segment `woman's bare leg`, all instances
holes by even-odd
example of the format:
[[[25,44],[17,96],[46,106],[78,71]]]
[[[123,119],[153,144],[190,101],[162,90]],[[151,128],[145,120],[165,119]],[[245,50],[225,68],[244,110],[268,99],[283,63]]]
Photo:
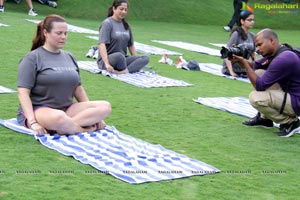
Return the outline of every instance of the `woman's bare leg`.
[[[111,111],[111,107],[109,103],[105,101],[90,101],[88,102],[75,103],[65,112],[60,110],[44,107],[35,110],[35,115],[37,122],[47,130],[53,130],[60,134],[74,134],[82,132],[90,131],[94,131],[98,128],[97,124],[99,123],[109,115]]]
[[[70,116],[73,120],[76,123],[82,127],[85,127],[97,124],[98,123],[105,119],[111,112],[111,106],[109,102],[105,101],[90,101],[86,102],[75,103],[71,106],[70,106],[66,112],[68,116]]]

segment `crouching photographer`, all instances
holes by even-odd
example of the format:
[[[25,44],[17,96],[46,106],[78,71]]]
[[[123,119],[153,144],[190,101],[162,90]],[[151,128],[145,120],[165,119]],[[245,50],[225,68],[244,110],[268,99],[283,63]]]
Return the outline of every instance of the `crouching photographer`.
[[[223,60],[223,64],[222,73],[228,75],[235,77],[243,77],[247,76],[245,70],[241,67],[239,63],[232,61],[232,54],[240,55],[241,56],[248,60],[249,60],[251,56],[253,62],[256,58],[255,55],[254,34],[248,31],[253,27],[254,23],[254,17],[253,13],[247,10],[243,10],[240,15],[237,27],[233,29],[230,35],[230,38],[227,44],[227,47],[222,47],[221,52],[221,57]]]
[[[300,52],[288,45],[279,43],[277,34],[272,29],[264,29],[255,35],[255,44],[257,52],[263,56],[262,58],[251,63],[241,56],[233,55],[233,61],[239,63],[245,70],[255,90],[248,95],[250,103],[259,113],[253,118],[242,123],[245,125],[252,126],[273,127],[273,122],[280,124],[277,136],[286,137],[290,137],[295,133],[300,131],[300,122],[298,118],[300,114]]]

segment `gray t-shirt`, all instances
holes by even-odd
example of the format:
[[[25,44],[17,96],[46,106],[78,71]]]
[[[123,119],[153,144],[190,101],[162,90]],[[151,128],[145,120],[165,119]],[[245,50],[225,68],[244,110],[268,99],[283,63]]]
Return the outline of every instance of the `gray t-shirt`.
[[[246,58],[248,59],[250,58],[250,54],[252,54],[255,50],[254,37],[255,37],[253,33],[249,32],[247,34],[247,39],[245,40],[241,37],[237,31],[234,31],[231,35],[231,36],[227,44],[227,47],[231,47],[239,45],[243,45],[246,46],[249,52]]]
[[[121,52],[125,57],[127,54],[127,47],[132,46],[133,44],[133,38],[132,33],[130,29],[126,30],[122,22],[114,20],[112,17],[108,17],[103,21],[99,31],[99,44],[101,43],[105,43],[106,45],[108,55],[112,53],[119,52]],[[99,56],[99,60],[101,60],[101,56]]]
[[[41,106],[46,106],[52,108],[59,109],[63,109],[69,106],[73,103],[74,92],[77,86],[81,84],[80,80],[79,69],[76,62],[75,58],[71,54],[67,52],[62,50],[58,53],[53,53],[46,50],[42,47],[39,47],[26,55],[20,60],[18,74],[18,87],[21,87],[31,89],[30,97],[34,107]]]
[[[234,31],[231,35],[229,40],[227,44],[227,47],[231,47],[240,45],[244,45],[247,47],[248,51],[248,52],[245,58],[248,59],[249,59],[252,53],[255,52],[255,48],[254,39],[255,35],[253,33],[249,32],[247,34],[247,39],[245,40],[241,37],[237,31]],[[223,59],[223,65],[222,72],[228,71],[225,61]],[[237,67],[240,65],[237,63],[235,63],[236,67],[241,70],[244,71],[241,67]],[[237,69],[235,69],[233,70],[236,72]]]

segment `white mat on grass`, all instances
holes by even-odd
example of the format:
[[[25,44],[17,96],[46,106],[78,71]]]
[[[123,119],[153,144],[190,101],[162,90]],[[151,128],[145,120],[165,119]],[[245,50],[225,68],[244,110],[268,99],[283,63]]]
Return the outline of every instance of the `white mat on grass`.
[[[6,27],[10,25],[0,23],[0,27]]]
[[[78,61],[78,65],[80,69],[86,70],[92,73],[99,73],[105,76],[108,76],[114,79],[116,79],[127,83],[136,86],[143,88],[167,87],[178,86],[192,86],[192,84],[185,82],[181,80],[177,80],[161,76],[153,72],[143,71],[144,72],[131,73],[116,75],[118,74],[111,74],[109,73],[105,70],[100,70],[97,65],[95,61]]]
[[[85,28],[83,28],[81,27],[68,24],[68,31],[78,33],[94,34],[99,34],[99,32],[97,31]],[[25,19],[28,21],[33,23],[37,23],[36,24],[40,22],[40,20]]]
[[[249,101],[247,98],[241,97],[214,97],[210,98],[204,97],[199,97],[196,99],[194,99],[195,102],[211,107],[231,113],[243,116],[250,118],[252,118],[256,115],[258,111],[250,105]],[[275,127],[279,127],[279,124],[275,123],[274,124]]]
[[[226,77],[227,78],[241,81],[245,82],[250,83],[250,80],[247,78],[235,77],[223,74],[222,71],[222,65],[220,65],[212,63],[199,63],[200,70],[205,72],[220,76]]]
[[[177,41],[166,41],[156,40],[152,40],[152,42],[155,42],[171,46],[187,50],[192,51],[193,51],[204,54],[216,56],[221,57],[220,50],[195,44],[185,42]]]
[[[156,55],[161,55],[165,54],[170,55],[178,55],[178,56],[182,55],[182,53],[174,52],[176,51],[171,51],[161,48],[145,44],[140,43],[135,41],[134,43],[135,45],[136,51],[140,52],[141,53]],[[98,36],[85,36],[91,39],[97,40],[98,42]]]
[[[120,132],[114,127],[108,127],[104,130],[86,133],[80,133],[76,135],[69,136],[51,135],[47,134],[43,135],[40,134],[36,135],[29,129],[27,129],[17,123],[16,119],[0,120],[0,124],[12,130],[34,136],[42,145],[59,152],[64,155],[70,156],[84,164],[88,164],[100,171],[111,175],[127,183],[136,184],[166,180],[170,180],[199,175],[213,174],[221,171],[220,170],[203,162],[188,157],[166,149],[160,145],[154,145],[133,137]]]
[[[250,118],[254,117],[257,113],[257,110],[253,108],[250,104],[248,99],[243,97],[216,97],[208,98],[200,97],[196,99],[194,99],[195,102],[211,107],[221,110],[229,112],[235,114],[243,116]]]
[[[222,48],[220,47],[225,46],[226,48],[227,44],[219,43],[208,43],[210,44],[217,47]]]
[[[15,93],[16,91],[12,89],[4,87],[5,86],[0,86],[0,94],[5,93]]]

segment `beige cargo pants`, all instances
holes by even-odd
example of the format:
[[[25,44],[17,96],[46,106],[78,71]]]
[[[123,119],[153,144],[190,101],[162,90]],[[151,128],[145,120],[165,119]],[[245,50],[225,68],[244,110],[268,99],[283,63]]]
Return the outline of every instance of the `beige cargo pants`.
[[[298,118],[295,113],[291,105],[291,101],[290,96],[288,93],[287,96],[286,103],[282,114],[280,114],[280,110],[283,102],[284,96],[284,92],[279,85],[280,84],[274,84],[266,90],[264,91],[255,91],[257,90],[252,91],[249,95],[249,100],[251,105],[261,113],[261,117],[269,119],[275,122],[275,123],[284,124],[288,123],[289,124],[297,120]],[[260,76],[266,71],[264,70],[260,69],[255,71],[255,73],[259,76]]]

